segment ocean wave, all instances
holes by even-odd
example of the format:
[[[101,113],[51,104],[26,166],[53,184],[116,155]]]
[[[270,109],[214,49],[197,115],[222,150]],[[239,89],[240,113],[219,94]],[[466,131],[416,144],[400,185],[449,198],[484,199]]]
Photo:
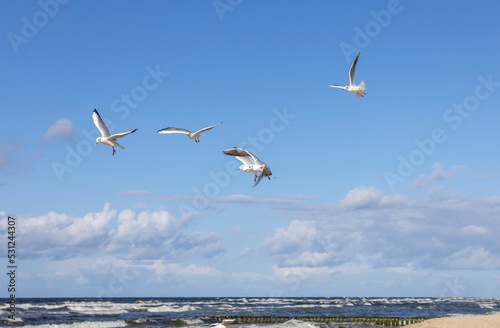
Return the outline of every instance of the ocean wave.
[[[111,315],[115,315],[124,314],[128,312],[126,309],[127,304],[116,303],[110,302],[104,302],[98,301],[96,302],[68,302],[66,305],[70,311],[82,314],[91,315],[104,315],[102,314]]]
[[[126,327],[129,325],[123,320],[119,320],[115,321],[90,321],[82,322],[67,324],[50,324],[32,325],[22,326],[25,328],[113,328]]]
[[[190,305],[179,306],[165,305],[160,305],[162,306],[148,307],[148,312],[154,312],[152,313],[161,312],[181,312],[196,311],[198,308],[194,306]]]
[[[162,301],[155,299],[151,299],[153,300],[138,300],[132,303],[137,304],[160,304],[164,302],[160,302]]]
[[[487,309],[494,309],[498,308],[498,304],[493,302],[489,302],[487,303],[480,303],[478,304],[480,308]]]
[[[299,320],[293,319],[284,323],[286,326],[291,327],[298,327],[303,328],[301,327],[308,328],[318,328],[314,324],[306,322]]]
[[[138,318],[140,319],[135,319],[125,320],[125,322],[128,325],[132,326],[150,324],[157,324],[158,322],[157,320],[148,318]]]

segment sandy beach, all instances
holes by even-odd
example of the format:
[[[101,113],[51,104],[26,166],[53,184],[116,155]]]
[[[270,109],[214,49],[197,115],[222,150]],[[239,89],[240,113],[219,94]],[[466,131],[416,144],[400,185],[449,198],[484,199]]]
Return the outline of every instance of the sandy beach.
[[[421,323],[405,326],[412,328],[496,328],[500,327],[500,315],[485,315],[487,316],[473,317],[467,317],[445,318],[441,318],[431,319]]]

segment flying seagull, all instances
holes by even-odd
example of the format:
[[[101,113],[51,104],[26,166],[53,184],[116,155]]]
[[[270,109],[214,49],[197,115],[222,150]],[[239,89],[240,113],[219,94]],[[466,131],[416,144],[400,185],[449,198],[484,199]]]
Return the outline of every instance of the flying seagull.
[[[221,123],[198,130],[200,131],[195,132],[189,131],[191,130],[177,128],[173,127],[168,127],[157,131],[161,134],[166,134],[181,133],[186,134],[190,139],[194,139],[196,143],[197,142],[200,142],[199,137],[204,135],[200,134],[211,129],[223,123],[222,121]]]
[[[94,123],[101,133],[102,137],[96,138],[96,144],[100,143],[99,142],[112,147],[113,149],[112,156],[116,153],[114,147],[119,147],[124,149],[124,147],[117,143],[115,139],[121,138],[136,131],[137,129],[128,132],[117,134],[111,135],[107,127],[101,118],[99,114],[95,108],[92,115]]]
[[[232,323],[236,320],[234,319],[226,319],[221,322],[223,323],[218,323],[210,324],[209,327],[225,328],[229,328],[232,327],[231,324]]]
[[[350,85],[348,86],[333,85],[329,85],[330,87],[339,88],[355,94],[357,99],[358,96],[363,98],[365,94],[366,95],[365,91],[366,87],[364,82],[363,81],[358,85],[355,84],[355,70],[358,59],[358,58],[360,54],[359,52],[353,63],[351,66],[349,74],[349,79]]]
[[[238,169],[247,172],[251,172],[255,174],[254,181],[255,183],[253,187],[259,184],[259,183],[263,177],[268,177],[269,181],[272,174],[271,169],[267,165],[267,164],[261,161],[254,155],[248,151],[243,149],[234,147],[223,151],[224,155],[234,156],[243,163]],[[260,173],[259,176],[256,174]]]

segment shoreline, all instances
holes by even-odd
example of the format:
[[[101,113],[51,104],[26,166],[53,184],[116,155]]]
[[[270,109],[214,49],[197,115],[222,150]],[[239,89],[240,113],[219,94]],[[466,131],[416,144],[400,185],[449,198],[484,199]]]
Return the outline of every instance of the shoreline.
[[[404,327],[415,328],[496,328],[500,327],[500,314],[492,314],[494,315],[472,316],[441,318],[437,318],[426,320],[425,322],[413,324]]]

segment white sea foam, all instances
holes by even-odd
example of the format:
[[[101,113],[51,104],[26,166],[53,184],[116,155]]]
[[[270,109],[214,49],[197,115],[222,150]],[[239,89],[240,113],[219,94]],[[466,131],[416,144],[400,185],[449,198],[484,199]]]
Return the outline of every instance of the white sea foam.
[[[16,308],[21,309],[27,309],[31,307],[34,307],[35,305],[28,303],[23,303],[18,301],[16,304]],[[0,309],[5,308],[9,308],[10,304],[6,303],[5,303],[0,306]]]
[[[496,308],[496,304],[494,303],[480,303],[478,304],[480,308],[490,309],[494,309]]]
[[[299,304],[297,305],[287,305],[281,307],[283,308],[328,308],[332,306],[331,304]]]
[[[160,305],[162,306],[156,306],[148,307],[148,312],[155,312],[153,313],[162,312],[181,312],[194,311],[198,308],[190,305],[178,306],[164,305]]]
[[[112,315],[123,314],[129,312],[125,309],[131,305],[129,304],[116,303],[108,302],[68,302],[66,306],[71,311],[83,314],[94,315],[103,315],[101,314]]]
[[[52,324],[32,325],[22,326],[25,328],[112,328],[125,327],[129,325],[123,320],[119,320],[117,321],[90,321],[68,324]]]
[[[194,318],[196,319],[187,319],[183,320],[187,323],[188,326],[202,325],[206,326],[204,321],[199,318]]]
[[[138,300],[133,303],[135,304],[159,304],[163,303],[159,300],[153,299],[151,300],[144,301],[142,300]]]
[[[290,327],[311,328],[316,328],[318,327],[313,324],[308,322],[306,322],[299,320],[293,319],[286,322],[284,324]]]

